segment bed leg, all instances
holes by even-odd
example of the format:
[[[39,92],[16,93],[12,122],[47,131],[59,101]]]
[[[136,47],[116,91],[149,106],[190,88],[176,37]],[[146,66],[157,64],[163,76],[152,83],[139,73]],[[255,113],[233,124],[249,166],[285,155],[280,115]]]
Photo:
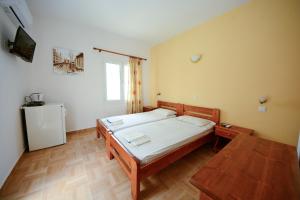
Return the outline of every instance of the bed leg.
[[[96,119],[96,137],[99,139],[101,135],[99,131],[100,130],[99,123],[98,119]]]
[[[111,152],[110,142],[111,138],[110,134],[108,132],[105,143],[106,145],[106,152],[109,159],[110,160],[112,160],[114,157],[112,153]]]
[[[131,189],[132,199],[135,200],[139,200],[140,196],[140,175],[139,171],[140,167],[138,163],[135,162],[131,162],[132,171],[131,172]]]

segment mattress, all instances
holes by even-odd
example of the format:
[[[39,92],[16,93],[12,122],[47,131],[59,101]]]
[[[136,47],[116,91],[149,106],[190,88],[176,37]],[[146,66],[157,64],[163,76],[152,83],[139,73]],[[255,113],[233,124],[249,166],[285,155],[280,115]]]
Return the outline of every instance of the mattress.
[[[121,130],[114,133],[115,136],[130,153],[140,160],[141,164],[146,164],[159,157],[160,157],[177,148],[191,142],[212,132],[215,125],[214,121],[202,127],[188,123],[178,120],[177,117],[145,124],[131,127],[126,129]],[[150,138],[150,142],[137,146],[127,142],[124,136],[131,132],[141,132],[146,136]]]
[[[157,121],[176,117],[175,115],[169,116],[160,115],[159,113],[154,113],[156,112],[148,111],[150,112],[146,112],[133,114],[122,115],[105,118],[101,119],[102,121],[106,126],[108,128],[113,132],[114,132],[127,128],[134,126]],[[116,125],[114,126],[110,124],[107,120],[108,119],[122,119],[123,123],[120,125]]]

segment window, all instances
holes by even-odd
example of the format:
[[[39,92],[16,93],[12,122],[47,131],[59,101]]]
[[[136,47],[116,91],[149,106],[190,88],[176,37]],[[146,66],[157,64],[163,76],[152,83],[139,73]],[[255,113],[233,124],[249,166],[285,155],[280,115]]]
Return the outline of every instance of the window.
[[[121,100],[121,68],[119,64],[106,63],[106,92],[107,100]]]
[[[127,98],[129,87],[129,81],[130,77],[129,66],[128,64],[124,66],[124,95],[126,101],[127,99]]]
[[[130,74],[129,71],[129,67],[128,63],[124,64],[118,63],[119,62],[113,63],[107,62],[106,64],[105,62],[106,76],[106,99],[109,101],[115,101],[126,100],[128,91]]]

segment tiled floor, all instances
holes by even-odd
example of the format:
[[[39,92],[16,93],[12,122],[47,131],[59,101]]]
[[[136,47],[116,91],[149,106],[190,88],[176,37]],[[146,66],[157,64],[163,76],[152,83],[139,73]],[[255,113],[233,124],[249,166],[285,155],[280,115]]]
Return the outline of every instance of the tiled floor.
[[[68,134],[68,144],[29,153],[24,153],[17,165],[0,192],[0,199],[15,199],[42,200],[47,199],[51,200],[62,199],[66,200],[71,199],[78,199],[82,200],[89,199],[110,200],[117,199],[121,200],[126,199],[131,199],[129,181],[125,174],[115,160],[110,161],[106,157],[105,148],[103,139],[96,139],[96,135],[95,130],[91,130]],[[189,183],[190,177],[209,159],[214,155],[211,149],[211,145],[205,145],[157,174],[142,181],[141,186],[141,193],[142,199],[170,199],[174,200],[181,199],[199,199],[199,191]]]

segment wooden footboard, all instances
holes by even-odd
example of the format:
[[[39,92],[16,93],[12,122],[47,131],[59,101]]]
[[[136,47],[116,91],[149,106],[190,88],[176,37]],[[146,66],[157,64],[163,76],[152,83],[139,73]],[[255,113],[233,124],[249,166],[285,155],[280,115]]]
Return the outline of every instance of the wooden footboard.
[[[113,134],[112,133],[104,124],[101,120],[97,119],[96,122],[96,128],[97,134],[97,138],[100,138],[101,136],[105,139],[106,147],[106,152],[108,156],[109,159],[112,159],[113,157],[109,150],[109,142],[110,144],[109,137],[110,139],[109,135]]]
[[[107,139],[107,135],[112,132],[110,131],[111,130],[107,128],[103,122],[99,119],[97,119],[96,122],[96,128],[97,134],[97,138],[100,138],[101,136],[102,135],[104,139]]]
[[[129,178],[131,183],[131,191],[132,197],[134,200],[138,200],[139,199],[140,185],[140,163],[138,159],[137,159],[129,153],[117,139],[113,134],[109,135],[109,141],[110,141],[108,149],[112,155],[120,164],[120,165],[125,172]]]
[[[192,142],[180,147],[161,157],[154,160],[150,163],[142,166],[141,171],[141,176],[140,174],[141,179],[152,175],[167,167],[171,164],[200,147],[201,146],[207,143],[212,142],[214,138],[214,134],[210,133]]]
[[[140,183],[141,179],[145,178],[154,174],[165,168],[176,161],[198,148],[203,145],[213,140],[213,133],[204,136],[200,138],[193,142],[187,144],[179,148],[174,150],[167,154],[150,162],[145,165],[141,165],[139,160],[126,150],[126,149],[118,140],[114,135],[109,135],[109,141],[108,149],[110,153],[120,164],[120,165],[125,172],[129,178],[131,183],[131,192],[133,200],[138,200],[140,195]]]

